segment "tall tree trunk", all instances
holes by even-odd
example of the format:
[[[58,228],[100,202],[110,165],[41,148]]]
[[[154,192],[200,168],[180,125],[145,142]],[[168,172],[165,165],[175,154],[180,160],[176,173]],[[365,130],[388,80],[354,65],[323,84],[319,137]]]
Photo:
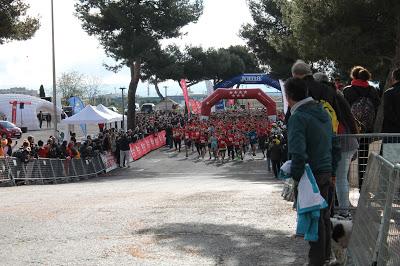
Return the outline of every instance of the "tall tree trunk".
[[[158,81],[156,78],[154,81],[155,89],[157,94],[163,102],[165,99],[165,98],[160,91],[159,87],[158,86]]]
[[[395,68],[400,67],[400,18],[397,19],[396,46],[395,55],[392,61],[392,63],[390,67],[389,73],[386,79],[386,83],[384,88],[384,92],[391,87],[392,73]],[[384,114],[384,97],[382,97],[382,101],[378,111],[374,129],[375,132],[381,132],[383,124]]]
[[[136,111],[135,98],[138,85],[140,78],[140,73],[141,63],[140,59],[136,59],[130,66],[131,81],[130,81],[128,93],[128,103],[127,124],[127,128],[130,129],[134,130],[136,126],[136,116],[135,118]]]

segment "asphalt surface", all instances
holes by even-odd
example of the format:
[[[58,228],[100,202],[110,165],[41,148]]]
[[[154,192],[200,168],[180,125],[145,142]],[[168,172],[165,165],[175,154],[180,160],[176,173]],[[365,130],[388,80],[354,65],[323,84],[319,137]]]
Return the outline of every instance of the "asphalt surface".
[[[85,181],[67,184],[11,187],[0,187],[0,265],[302,265],[305,261],[307,245],[304,241],[290,237],[294,232],[296,215],[290,203],[283,201],[280,196],[282,183],[273,179],[266,171],[266,163],[260,158],[243,162],[230,162],[223,164],[197,160],[195,153],[186,160],[182,154],[162,150],[153,152],[145,158],[131,164],[131,168],[120,169],[108,175]]]

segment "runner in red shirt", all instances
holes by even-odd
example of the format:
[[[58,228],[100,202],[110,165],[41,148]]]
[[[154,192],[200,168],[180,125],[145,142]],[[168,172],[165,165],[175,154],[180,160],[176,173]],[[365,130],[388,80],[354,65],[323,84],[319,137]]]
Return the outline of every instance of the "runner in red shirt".
[[[243,159],[243,153],[242,149],[243,143],[243,139],[242,135],[240,131],[237,131],[234,137],[234,145],[237,158],[239,158],[239,154],[241,159],[242,161]]]
[[[200,134],[199,141],[200,155],[204,161],[204,157],[206,153],[206,148],[208,139],[208,135],[206,131],[204,130],[202,130]]]
[[[194,141],[196,149],[198,153],[198,154],[200,158],[200,146],[199,148],[200,140],[200,129],[197,127],[195,127],[193,133],[192,140]]]
[[[218,141],[219,155],[221,159],[222,163],[224,163],[225,155],[226,155],[227,145],[226,138],[225,134],[222,134],[219,138],[218,136]]]
[[[192,148],[191,132],[189,128],[186,128],[185,132],[184,130],[184,139],[185,147],[186,159],[188,156],[188,150],[189,150],[191,146]]]

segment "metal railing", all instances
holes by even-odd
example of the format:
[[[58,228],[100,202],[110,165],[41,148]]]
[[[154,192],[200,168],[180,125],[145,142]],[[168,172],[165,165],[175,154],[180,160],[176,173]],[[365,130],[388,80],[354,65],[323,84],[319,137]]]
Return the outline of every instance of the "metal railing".
[[[26,163],[23,162],[17,158],[11,157],[0,158],[0,182],[9,182],[14,185],[24,183],[24,184],[39,183],[50,183],[48,182],[56,183],[59,181],[66,182],[93,177],[105,171],[105,167],[99,154],[98,154],[90,158],[80,159],[49,159],[41,158],[32,160]]]
[[[355,188],[361,188],[361,187],[367,167],[370,153],[375,153],[383,155],[383,157],[392,162],[396,163],[400,161],[395,159],[397,153],[400,159],[400,151],[399,147],[400,143],[400,134],[372,133],[374,134],[337,135],[343,151],[349,151],[356,144],[355,154],[350,164],[350,167],[348,172],[348,176],[350,187]]]
[[[348,249],[351,263],[350,265],[400,265],[400,166],[392,163],[375,153],[371,153],[369,157],[368,164],[365,174],[365,180],[363,184],[357,210],[353,222],[353,230]]]

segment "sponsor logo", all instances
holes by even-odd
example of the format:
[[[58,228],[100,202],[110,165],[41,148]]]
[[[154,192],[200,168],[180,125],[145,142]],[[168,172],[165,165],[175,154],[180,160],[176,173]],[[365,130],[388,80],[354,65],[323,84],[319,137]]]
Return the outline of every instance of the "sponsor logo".
[[[241,78],[241,82],[261,82],[262,80],[262,76],[258,75],[254,75],[256,76],[244,76]]]

